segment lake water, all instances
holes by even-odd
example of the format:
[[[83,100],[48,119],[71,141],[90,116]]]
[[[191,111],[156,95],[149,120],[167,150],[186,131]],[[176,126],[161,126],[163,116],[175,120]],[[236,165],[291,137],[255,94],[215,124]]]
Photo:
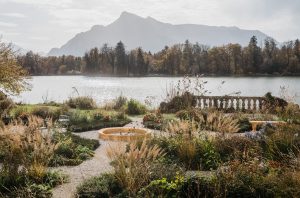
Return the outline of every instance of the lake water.
[[[31,83],[32,87],[31,91],[24,92],[19,96],[15,98],[15,101],[34,104],[35,103],[41,103],[46,100],[62,102],[70,97],[80,95],[93,96],[99,104],[115,98],[120,95],[135,99],[144,102],[147,97],[151,97],[152,102],[155,106],[166,97],[166,88],[171,86],[171,84],[176,84],[178,80],[183,79],[179,77],[104,77],[74,76],[34,76],[29,82]],[[234,92],[240,91],[242,96],[262,96],[267,92],[272,92],[273,95],[278,96],[280,95],[280,87],[285,86],[288,91],[288,95],[294,96],[295,101],[300,104],[300,77],[205,77],[204,80],[209,82],[204,87],[212,93],[209,95],[221,95],[230,94]],[[225,81],[224,85],[221,81]]]

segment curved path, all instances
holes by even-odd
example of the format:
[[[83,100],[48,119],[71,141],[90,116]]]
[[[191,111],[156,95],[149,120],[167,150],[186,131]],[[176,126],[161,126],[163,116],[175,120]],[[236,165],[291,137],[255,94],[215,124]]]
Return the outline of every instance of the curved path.
[[[75,197],[76,187],[80,184],[85,180],[94,176],[99,175],[104,172],[108,172],[112,170],[112,168],[109,163],[111,162],[106,155],[106,149],[112,144],[116,144],[116,142],[110,142],[100,141],[100,146],[95,151],[94,157],[90,159],[85,161],[77,166],[63,166],[54,168],[53,170],[57,170],[69,176],[69,182],[61,185],[53,189],[53,198],[71,198]],[[85,133],[75,134],[87,138],[94,137],[91,139],[98,139],[98,131],[83,132]]]
[[[76,197],[75,192],[76,194],[76,187],[81,184],[85,180],[91,178],[91,177],[100,175],[102,173],[112,171],[112,167],[110,165],[110,161],[106,154],[106,150],[110,147],[121,146],[119,147],[125,148],[126,143],[122,142],[104,141],[99,140],[101,145],[95,151],[94,157],[90,159],[85,161],[77,166],[63,166],[54,168],[51,170],[56,170],[61,171],[69,176],[69,182],[61,185],[53,189],[53,198],[72,198]],[[79,135],[81,137],[89,139],[98,139],[98,130],[93,130],[95,131],[91,131],[79,133],[75,133],[75,135]],[[132,118],[133,121],[124,127],[143,127],[142,118]]]

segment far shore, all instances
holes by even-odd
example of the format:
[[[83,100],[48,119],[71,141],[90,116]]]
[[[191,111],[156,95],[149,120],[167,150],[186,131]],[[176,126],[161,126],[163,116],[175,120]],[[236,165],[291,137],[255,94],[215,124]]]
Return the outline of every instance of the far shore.
[[[117,75],[99,74],[55,74],[57,75],[52,74],[50,75],[30,75],[34,77],[35,76],[78,76],[97,77],[133,77],[131,78],[148,77],[183,77],[186,75],[176,75],[158,74],[150,74],[142,76],[124,75]],[[300,74],[296,73],[294,74],[257,74],[239,75],[225,75],[207,74],[200,74],[204,77],[238,77],[236,78],[243,77],[300,77]],[[196,75],[187,75],[193,77]]]

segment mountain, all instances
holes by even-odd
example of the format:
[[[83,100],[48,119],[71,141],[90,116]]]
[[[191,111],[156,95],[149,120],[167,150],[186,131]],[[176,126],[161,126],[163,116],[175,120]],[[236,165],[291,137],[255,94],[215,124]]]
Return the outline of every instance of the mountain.
[[[158,21],[150,17],[144,18],[124,11],[117,20],[107,26],[99,25],[95,25],[88,31],[77,34],[77,35],[60,48],[54,48],[47,54],[51,56],[66,55],[71,55],[82,56],[87,51],[94,47],[101,47],[105,43],[114,46],[121,40],[125,45],[127,50],[133,49],[141,46],[146,51],[156,52],[162,49],[167,45],[169,46],[178,43],[182,43],[187,39],[191,42],[195,43],[196,42],[211,46],[218,46],[230,43],[238,43],[244,46],[248,44],[250,39],[254,34],[257,38],[259,43],[269,36],[257,30],[245,30],[234,27],[213,26],[189,24],[175,25]]]

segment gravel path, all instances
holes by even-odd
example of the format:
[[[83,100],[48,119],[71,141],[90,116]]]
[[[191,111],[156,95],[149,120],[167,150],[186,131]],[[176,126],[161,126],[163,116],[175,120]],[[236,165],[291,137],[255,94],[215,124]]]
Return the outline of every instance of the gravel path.
[[[112,167],[109,165],[110,161],[106,154],[106,150],[111,147],[119,146],[124,149],[126,144],[125,142],[121,142],[105,141],[99,140],[100,144],[99,148],[95,150],[95,154],[93,158],[85,161],[77,166],[63,166],[52,169],[55,170],[61,171],[69,176],[69,182],[61,185],[53,189],[53,198],[72,198],[76,197],[75,192],[76,194],[76,187],[82,183],[85,180],[94,176],[100,175],[102,173],[112,171]],[[95,131],[91,131],[79,133],[75,133],[75,135],[79,135],[81,137],[89,139],[98,139],[98,130],[93,130]],[[142,118],[132,117],[132,122],[123,127],[137,127],[141,128],[144,127],[142,123]]]
[[[69,182],[61,185],[53,189],[53,198],[72,198],[76,197],[75,192],[76,194],[76,187],[80,184],[85,180],[94,176],[100,175],[102,173],[112,171],[112,167],[109,165],[110,161],[106,154],[106,150],[111,146],[120,146],[125,148],[125,143],[106,141],[100,141],[100,145],[101,144],[99,148],[95,150],[95,154],[93,158],[85,161],[77,166],[64,166],[55,168],[53,169],[61,171],[69,176]],[[98,139],[98,131],[89,131],[87,132],[79,133],[75,134],[85,138],[94,139]]]

